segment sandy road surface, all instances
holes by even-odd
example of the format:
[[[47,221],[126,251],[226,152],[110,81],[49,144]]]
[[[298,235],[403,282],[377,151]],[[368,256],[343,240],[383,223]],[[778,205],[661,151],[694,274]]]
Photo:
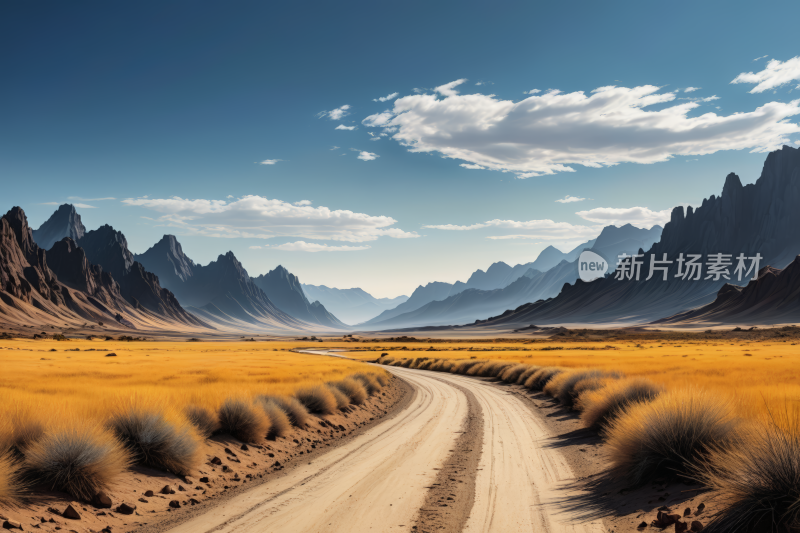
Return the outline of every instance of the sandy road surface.
[[[437,469],[444,463],[467,414],[467,401],[464,394],[429,374],[401,369],[398,373],[414,387],[416,394],[407,408],[396,416],[373,427],[352,441],[316,458],[311,464],[296,468],[286,476],[263,484],[170,530],[175,533],[225,532],[313,533],[410,531],[418,511],[424,501],[427,486],[436,478]]]
[[[552,435],[539,414],[533,413],[524,399],[497,386],[469,377],[390,367],[390,371],[403,378],[414,387],[416,394],[407,408],[396,416],[375,426],[349,443],[315,459],[312,464],[295,469],[286,476],[263,484],[170,530],[174,533],[219,532],[250,532],[291,533],[411,531],[429,486],[446,460],[467,415],[467,397],[454,384],[468,390],[477,398],[483,420],[483,431],[480,464],[476,477],[474,504],[464,529],[466,533],[523,532],[552,533],[598,533],[606,531],[600,522],[581,523],[564,514],[554,502],[566,496],[562,486],[573,478],[571,469],[557,449],[544,446]]]

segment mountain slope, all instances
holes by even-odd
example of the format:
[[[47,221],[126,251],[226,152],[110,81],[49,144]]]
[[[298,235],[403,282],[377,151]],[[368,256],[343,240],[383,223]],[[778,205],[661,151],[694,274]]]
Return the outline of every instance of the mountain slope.
[[[73,205],[69,204],[63,204],[36,230],[32,232],[33,238],[39,247],[48,250],[57,242],[66,237],[76,241],[83,237],[86,231],[80,216]]]
[[[313,304],[307,299],[298,278],[280,265],[266,274],[253,278],[253,282],[260,287],[277,307],[290,315],[305,321],[328,327],[339,328],[348,327],[326,310],[323,304],[316,300]]]
[[[346,323],[351,324],[359,324],[372,318],[384,311],[395,307],[408,299],[405,295],[394,298],[376,298],[360,288],[340,289],[329,287],[322,285],[318,286],[306,284],[302,284],[303,291],[310,301],[318,301],[322,304],[332,313]]]
[[[194,314],[220,327],[241,330],[311,330],[314,325],[294,317],[278,308],[254,282],[232,252],[222,255],[205,266],[197,264],[185,255],[180,244],[174,236],[167,235],[143,254],[135,255],[135,259],[164,280],[164,285],[174,293],[178,301]]]
[[[645,266],[653,259],[661,260],[665,252],[673,262],[682,253],[702,254],[704,262],[708,261],[708,254],[729,254],[734,258],[741,254],[750,257],[761,254],[761,264],[785,265],[800,252],[800,234],[794,230],[800,223],[800,171],[800,150],[786,146],[767,156],[760,178],[753,184],[742,186],[740,179],[733,172],[727,176],[721,195],[708,197],[697,209],[676,207],[658,242],[642,257]],[[667,281],[663,281],[660,273],[646,282],[647,266],[641,280],[617,280],[612,276],[586,283],[579,281],[567,287],[554,299],[525,305],[506,315],[489,321],[484,327],[502,327],[515,324],[642,322],[655,320],[711,303],[728,279],[705,279],[705,268],[700,281],[677,279],[678,264],[674,262],[669,267]]]

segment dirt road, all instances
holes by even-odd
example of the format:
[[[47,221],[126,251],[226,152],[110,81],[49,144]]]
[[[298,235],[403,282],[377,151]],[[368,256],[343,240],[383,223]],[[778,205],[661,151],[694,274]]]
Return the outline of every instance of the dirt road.
[[[552,501],[565,495],[558,490],[561,483],[572,478],[571,470],[557,449],[543,446],[545,440],[551,436],[547,427],[520,397],[494,385],[472,378],[398,368],[387,368],[411,384],[416,393],[408,407],[397,415],[375,426],[348,443],[277,479],[263,484],[170,530],[174,533],[221,532],[242,532],[299,533],[412,531],[428,490],[453,449],[467,418],[468,403],[464,389],[476,397],[483,423],[479,466],[476,473],[474,502],[463,531],[475,533],[547,532],[599,533],[605,530],[600,523],[576,523],[560,513]]]

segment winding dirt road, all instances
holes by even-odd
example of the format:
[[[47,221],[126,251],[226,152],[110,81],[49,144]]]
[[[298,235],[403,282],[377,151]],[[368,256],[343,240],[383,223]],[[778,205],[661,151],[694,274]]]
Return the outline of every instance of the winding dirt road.
[[[396,415],[372,427],[348,443],[314,459],[310,464],[296,468],[285,476],[265,483],[199,515],[170,530],[175,533],[222,532],[317,533],[340,532],[344,533],[413,531],[429,490],[455,447],[467,420],[469,406],[478,407],[484,434],[478,439],[480,458],[477,471],[466,473],[474,477],[474,500],[462,530],[471,533],[560,532],[599,533],[605,530],[600,522],[578,523],[570,516],[563,514],[553,502],[565,496],[562,485],[573,478],[572,471],[557,449],[543,445],[551,435],[547,426],[522,398],[500,387],[469,377],[391,367],[386,368],[412,385],[415,394],[409,405]]]

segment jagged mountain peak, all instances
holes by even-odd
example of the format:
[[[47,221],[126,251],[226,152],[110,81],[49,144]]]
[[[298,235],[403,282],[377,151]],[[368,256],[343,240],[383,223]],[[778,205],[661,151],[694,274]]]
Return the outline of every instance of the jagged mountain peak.
[[[80,216],[75,208],[72,204],[62,204],[56,210],[37,230],[33,230],[32,234],[34,239],[41,248],[49,250],[55,242],[57,242],[66,237],[76,241],[83,237],[86,231]]]

